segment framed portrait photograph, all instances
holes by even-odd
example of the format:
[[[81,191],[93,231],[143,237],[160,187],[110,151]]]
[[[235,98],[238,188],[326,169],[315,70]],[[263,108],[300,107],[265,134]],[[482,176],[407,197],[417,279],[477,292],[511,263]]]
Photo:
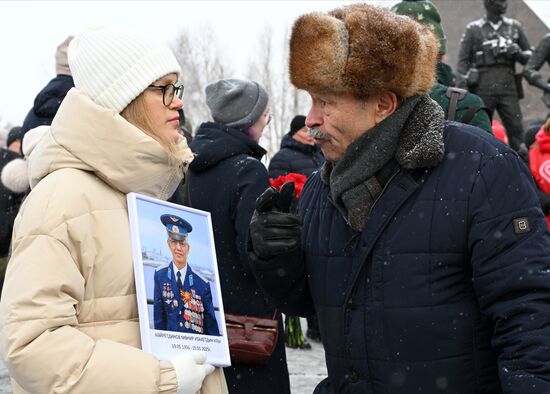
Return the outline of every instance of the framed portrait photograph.
[[[197,350],[207,352],[207,363],[217,366],[227,366],[231,365],[225,321],[210,213],[130,192],[127,197],[132,246],[142,348],[161,359],[168,359],[187,350]]]

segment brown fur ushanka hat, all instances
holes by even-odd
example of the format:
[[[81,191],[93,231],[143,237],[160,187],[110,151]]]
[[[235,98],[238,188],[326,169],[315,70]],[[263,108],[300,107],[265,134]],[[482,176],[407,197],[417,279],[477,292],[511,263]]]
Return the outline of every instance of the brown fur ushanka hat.
[[[294,24],[290,40],[290,57],[289,66],[291,82],[299,89],[316,92],[349,93],[359,98],[365,98],[378,92],[392,91],[402,98],[428,93],[435,82],[436,62],[439,49],[439,44],[433,33],[426,27],[407,17],[398,15],[389,10],[364,4],[357,4],[336,9],[327,13],[312,13],[301,16]]]

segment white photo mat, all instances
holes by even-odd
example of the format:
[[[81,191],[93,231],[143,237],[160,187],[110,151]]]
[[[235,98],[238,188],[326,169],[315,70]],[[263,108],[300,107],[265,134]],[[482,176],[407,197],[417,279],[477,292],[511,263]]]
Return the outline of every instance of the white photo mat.
[[[225,321],[210,213],[130,192],[127,197],[138,308],[142,348],[163,361],[188,350],[197,350],[207,352],[207,363],[217,366],[227,366],[231,365]],[[160,220],[162,214],[175,215],[189,222],[193,228],[188,237],[190,248],[188,259],[188,264],[196,274],[209,283],[220,336],[161,330],[155,329],[153,321],[153,299],[155,271],[167,267],[172,258],[167,242],[167,232]]]

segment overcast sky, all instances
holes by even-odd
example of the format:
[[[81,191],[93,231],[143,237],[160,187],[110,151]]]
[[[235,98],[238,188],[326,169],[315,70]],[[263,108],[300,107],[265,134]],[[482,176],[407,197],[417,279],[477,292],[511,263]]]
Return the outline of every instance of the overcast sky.
[[[281,35],[298,15],[316,10],[327,10],[356,1],[203,1],[19,1],[0,1],[0,14],[2,18],[0,25],[0,51],[2,58],[0,65],[0,119],[16,124],[21,124],[36,95],[55,74],[55,48],[69,35],[74,35],[94,24],[113,25],[144,33],[170,44],[184,26],[197,30],[208,23],[221,35],[222,46],[232,59],[245,59],[257,43],[257,38],[267,24],[272,26],[273,33]],[[550,26],[550,0],[532,0],[526,2]],[[389,7],[398,0],[379,0],[367,2]],[[233,64],[239,73],[239,62]]]

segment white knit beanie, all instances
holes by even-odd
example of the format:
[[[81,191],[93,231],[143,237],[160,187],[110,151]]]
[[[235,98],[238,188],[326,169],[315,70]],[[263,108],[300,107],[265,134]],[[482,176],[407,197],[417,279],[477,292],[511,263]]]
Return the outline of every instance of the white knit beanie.
[[[86,92],[95,103],[119,113],[154,81],[170,73],[180,74],[180,67],[172,51],[165,45],[153,42],[139,35],[109,27],[100,26],[89,29],[77,36],[70,42],[68,50],[68,60],[76,88]]]

